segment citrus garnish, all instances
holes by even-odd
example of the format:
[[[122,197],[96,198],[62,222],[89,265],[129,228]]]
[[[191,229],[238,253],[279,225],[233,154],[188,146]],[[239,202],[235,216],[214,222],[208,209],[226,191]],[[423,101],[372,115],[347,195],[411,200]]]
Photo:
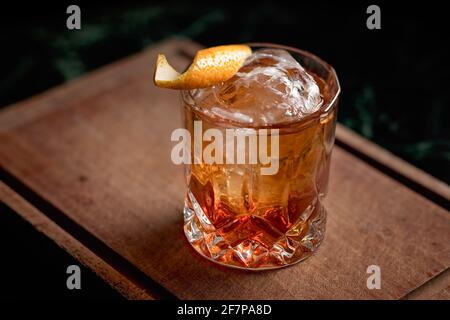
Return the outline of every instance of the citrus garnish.
[[[199,50],[194,58],[193,62],[185,72],[181,74],[174,69],[168,62],[166,58],[163,54],[159,54],[157,58],[154,80],[155,85],[160,87],[174,89],[192,89],[209,87],[229,79],[236,74],[246,59],[251,53],[251,48],[246,45],[225,45]]]

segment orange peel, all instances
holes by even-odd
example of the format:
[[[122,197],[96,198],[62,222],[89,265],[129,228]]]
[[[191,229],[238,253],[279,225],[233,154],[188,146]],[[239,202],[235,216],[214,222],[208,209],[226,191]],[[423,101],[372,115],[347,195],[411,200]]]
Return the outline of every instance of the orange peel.
[[[164,54],[158,54],[154,76],[154,82],[156,86],[165,88],[176,89],[191,89],[209,87],[229,79],[236,74],[243,64],[247,57],[251,55],[251,48],[246,45],[223,45],[200,50],[196,54],[192,63],[185,72],[181,74],[174,69],[168,62]]]

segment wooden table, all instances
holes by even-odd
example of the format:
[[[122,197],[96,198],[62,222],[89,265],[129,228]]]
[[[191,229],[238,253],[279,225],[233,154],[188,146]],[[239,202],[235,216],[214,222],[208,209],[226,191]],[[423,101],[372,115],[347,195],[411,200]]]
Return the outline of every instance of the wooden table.
[[[187,40],[170,40],[37,96],[11,106],[0,112],[0,200],[102,278],[127,298],[138,299],[180,298],[185,299],[370,299],[450,298],[450,241],[449,186],[435,179],[341,126],[337,130],[337,142],[333,152],[330,187],[326,204],[329,213],[326,238],[318,253],[301,264],[275,271],[250,273],[217,267],[199,256],[189,246],[182,231],[182,207],[185,188],[181,168],[172,164],[170,157],[170,132],[181,125],[178,92],[153,87],[151,76],[156,53],[164,52],[176,68],[183,69],[200,46]],[[369,290],[366,285],[369,265],[378,265],[381,269],[381,289]]]

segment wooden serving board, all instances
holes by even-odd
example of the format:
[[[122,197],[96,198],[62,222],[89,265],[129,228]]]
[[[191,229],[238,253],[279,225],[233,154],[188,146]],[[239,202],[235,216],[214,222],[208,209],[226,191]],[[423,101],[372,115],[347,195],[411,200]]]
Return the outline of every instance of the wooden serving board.
[[[328,220],[326,238],[318,252],[304,262],[282,270],[251,273],[219,267],[202,258],[189,246],[182,231],[182,208],[185,189],[182,168],[172,164],[170,157],[172,129],[182,126],[178,92],[156,88],[151,81],[156,53],[165,53],[176,68],[183,69],[199,46],[187,40],[176,39],[161,43],[145,51],[100,69],[71,82],[9,107],[0,112],[0,200],[91,269],[127,298],[136,299],[173,298],[194,299],[365,299],[450,298],[450,215],[448,211],[449,187],[341,126],[337,133],[337,143],[333,152],[329,194],[326,201]],[[381,269],[381,289],[369,290],[366,285],[369,265],[378,265]]]

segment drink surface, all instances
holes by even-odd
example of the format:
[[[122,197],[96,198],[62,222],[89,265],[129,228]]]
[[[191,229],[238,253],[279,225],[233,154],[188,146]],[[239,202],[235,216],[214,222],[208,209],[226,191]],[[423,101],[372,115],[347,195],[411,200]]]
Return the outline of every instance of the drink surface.
[[[184,99],[185,125],[194,137],[194,121],[202,120],[202,132],[212,128],[224,131],[228,123],[241,128],[276,127],[283,124],[282,130],[276,133],[279,140],[278,171],[271,175],[262,175],[260,169],[266,165],[258,161],[254,163],[227,164],[223,163],[207,164],[195,161],[195,155],[192,151],[192,164],[187,168],[188,192],[185,211],[185,232],[189,241],[201,253],[216,262],[243,268],[271,268],[290,264],[306,257],[319,245],[324,233],[326,214],[321,203],[326,191],[331,150],[334,141],[335,110],[319,115],[306,125],[302,125],[302,120],[319,113],[327,97],[323,80],[307,72],[287,51],[274,49],[255,51],[233,78],[216,86],[189,92],[188,99]],[[206,148],[210,142],[202,142],[202,149]]]
[[[244,126],[267,126],[300,120],[305,116],[319,110],[322,105],[323,100],[319,86],[317,82],[321,84],[319,78],[315,78],[310,74],[285,50],[273,49],[263,49],[253,53],[236,75],[227,81],[212,87],[192,91],[192,96],[195,101],[195,108],[200,112],[209,116],[237,122]]]

